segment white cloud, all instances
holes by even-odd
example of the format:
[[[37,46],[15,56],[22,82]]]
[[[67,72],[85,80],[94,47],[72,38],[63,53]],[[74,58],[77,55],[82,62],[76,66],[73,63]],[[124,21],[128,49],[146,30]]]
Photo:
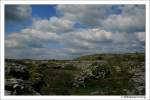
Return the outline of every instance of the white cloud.
[[[69,32],[63,35],[64,43],[72,47],[81,48],[89,48],[89,49],[94,47],[95,43],[106,41],[111,40],[111,38],[113,34],[114,33],[108,32],[99,28],[94,28],[92,29],[81,29],[71,32]]]
[[[145,32],[136,32],[134,33],[136,37],[137,37],[139,41],[144,42],[146,37],[145,36]]]
[[[134,5],[126,5],[128,6],[123,6],[122,9],[122,14],[117,15],[113,15],[115,14],[109,16],[106,20],[104,20],[102,25],[105,29],[110,30],[116,31],[131,32],[141,31],[145,31],[145,12],[144,5],[138,5],[140,6]]]
[[[104,30],[102,30],[99,28],[91,28],[93,29],[82,30],[78,32],[74,33],[73,31],[72,35],[78,38],[80,38],[84,40],[91,41],[101,41],[106,40],[111,38],[112,34],[111,32],[108,32]]]
[[[79,21],[81,24],[85,24],[85,25],[93,27],[102,26],[103,28],[108,30],[128,32],[140,31],[144,31],[145,25],[145,6],[143,5],[128,5],[118,6],[118,9],[122,10],[120,14],[112,13],[112,5],[92,5],[59,5],[56,7],[58,11],[59,11],[63,14],[63,18],[69,20],[75,21]]]
[[[82,55],[88,54],[113,52],[127,52],[144,51],[145,33],[142,29],[145,28],[145,14],[143,6],[137,6],[133,5],[127,6],[119,6],[122,11],[120,14],[115,14],[111,12],[111,5],[72,5],[58,5],[56,8],[64,15],[60,17],[51,17],[48,19],[33,19],[31,26],[21,30],[20,32],[8,34],[5,41],[6,57],[12,57],[17,58],[21,57],[23,58],[46,59],[63,59],[63,58],[67,59]],[[80,28],[76,28],[74,25],[78,22],[92,27]]]
[[[71,31],[73,28],[74,22],[71,21],[66,19],[55,17],[51,17],[49,20],[45,19],[33,19],[33,24],[32,28],[36,29],[37,30],[48,31],[55,32],[60,33],[58,32],[62,33],[67,31]]]
[[[32,29],[28,28],[21,31],[23,32],[20,34],[23,34],[29,37],[29,38],[33,38],[41,40],[48,40],[59,41],[60,40],[59,36],[55,33],[49,31],[47,32],[40,30]]]
[[[61,41],[61,37],[56,34],[57,33],[49,32],[45,32],[33,29],[27,28],[28,29],[24,29],[19,33],[13,33],[8,36],[5,41],[6,48],[7,47],[31,47],[29,46],[36,47],[48,47],[46,46],[50,44],[50,43],[54,44],[52,43],[59,43]]]

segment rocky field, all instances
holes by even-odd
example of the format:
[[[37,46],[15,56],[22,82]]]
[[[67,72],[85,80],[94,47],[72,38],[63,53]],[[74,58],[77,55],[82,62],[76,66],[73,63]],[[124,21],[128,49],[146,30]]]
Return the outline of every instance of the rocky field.
[[[127,54],[99,54],[84,56],[77,58],[73,60],[38,60],[24,59],[20,60],[12,59],[5,59],[5,95],[144,95],[145,93],[145,54],[141,53],[129,53]]]

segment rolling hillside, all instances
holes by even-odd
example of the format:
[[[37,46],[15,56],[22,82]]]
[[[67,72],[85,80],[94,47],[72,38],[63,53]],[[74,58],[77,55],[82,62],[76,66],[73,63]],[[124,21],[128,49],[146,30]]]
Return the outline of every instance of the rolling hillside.
[[[142,53],[130,53],[126,54],[97,54],[84,56],[77,58],[73,60],[34,60],[26,59],[22,60],[10,59],[6,59],[5,64],[5,95],[144,95],[145,93],[145,55]]]

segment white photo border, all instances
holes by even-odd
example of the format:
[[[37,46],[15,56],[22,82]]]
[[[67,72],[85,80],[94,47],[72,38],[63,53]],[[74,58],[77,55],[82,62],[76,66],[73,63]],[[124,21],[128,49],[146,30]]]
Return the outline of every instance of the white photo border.
[[[56,0],[56,1],[42,1],[37,0],[33,1],[20,1],[12,0],[10,1],[0,1],[1,2],[0,7],[1,7],[0,12],[1,12],[0,19],[0,40],[0,75],[0,98],[3,100],[52,100],[56,99],[63,100],[72,100],[70,99],[77,100],[101,100],[99,99],[104,100],[109,99],[119,100],[130,99],[135,100],[133,99],[140,100],[149,100],[150,98],[150,67],[150,62],[149,64],[150,58],[150,40],[149,42],[150,34],[150,17],[150,1],[148,0],[135,1],[127,0],[122,1],[118,0],[100,1],[63,1]],[[146,54],[145,52],[146,58],[145,74],[146,76],[146,85],[145,90],[146,88],[146,93],[143,97],[143,95],[139,96],[141,95],[125,96],[126,95],[111,96],[5,96],[4,93],[4,63],[5,55],[4,50],[5,30],[5,26],[4,8],[6,4],[30,4],[28,5],[37,4],[51,4],[49,5],[56,4],[144,4],[146,8],[146,42]]]

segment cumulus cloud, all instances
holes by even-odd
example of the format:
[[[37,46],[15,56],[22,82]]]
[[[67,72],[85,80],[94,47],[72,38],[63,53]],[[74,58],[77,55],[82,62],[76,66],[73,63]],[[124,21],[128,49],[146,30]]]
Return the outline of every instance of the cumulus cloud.
[[[58,32],[62,33],[67,31],[71,31],[73,27],[74,24],[75,23],[71,21],[66,19],[55,17],[51,17],[47,20],[48,19],[33,19],[33,26],[32,27],[37,30],[48,31],[49,32],[50,31],[54,32]]]
[[[134,31],[144,31],[145,29],[145,17],[142,16],[145,16],[145,6],[143,5],[118,5],[118,8],[116,7],[120,12],[121,10],[121,14],[115,13],[113,13],[112,9],[113,5],[93,5],[58,5],[57,8],[57,10],[63,13],[63,17],[70,20],[77,21],[78,21],[83,24],[91,26],[91,27],[96,26],[101,26],[105,29],[109,30],[133,32]]]
[[[116,9],[119,9],[119,14],[118,11],[113,11],[112,5],[57,5],[56,9],[61,16],[57,17],[51,17],[48,19],[41,19],[33,18],[32,25],[28,27],[23,29],[19,32],[14,32],[6,36],[5,43],[6,57],[22,58],[43,59],[66,59],[73,58],[79,56],[88,54],[103,53],[113,53],[136,52],[144,52],[145,48],[145,9],[144,5],[120,5],[116,6]],[[77,28],[74,26],[78,23],[85,25],[85,27],[81,27]]]
[[[102,26],[106,29],[108,30],[128,32],[145,31],[145,6],[143,5],[125,5],[127,6],[122,6],[121,11],[122,9],[122,14],[118,15],[112,14],[114,15],[110,15],[105,21],[104,19]]]
[[[89,49],[94,47],[95,43],[100,42],[108,41],[111,40],[112,33],[110,32],[108,32],[99,28],[93,28],[91,29],[81,29],[77,31],[70,32],[63,35],[65,41],[64,42],[68,45],[73,46],[77,48],[83,48],[88,49],[89,47]]]
[[[137,37],[139,41],[144,42],[145,42],[145,38],[146,38],[145,36],[145,32],[136,32],[134,33],[136,37]]]
[[[100,24],[102,20],[107,18],[109,14],[110,11],[111,13],[111,9],[112,5],[99,5],[101,6],[97,5],[59,5],[56,7],[58,11],[60,11],[63,15],[64,18],[75,21],[78,21],[83,24],[93,26],[100,25]]]
[[[45,32],[33,29],[28,28],[23,30],[19,33],[14,33],[9,35],[6,39],[5,43],[6,47],[30,47],[28,48],[33,47],[37,47],[35,48],[39,47],[37,48],[42,47],[47,47],[47,45],[55,43],[59,43],[57,42],[61,41],[61,39],[56,33],[50,32]]]
[[[108,32],[99,28],[95,28],[97,29],[79,30],[77,31],[79,32],[69,32],[64,34],[60,34],[47,32],[40,32],[36,30],[30,29],[25,29],[20,33],[15,33],[9,36],[6,40],[6,50],[7,52],[11,52],[13,56],[21,57],[38,59],[46,59],[50,59],[54,58],[56,59],[60,59],[67,58],[65,59],[73,58],[79,56],[88,54],[101,53],[110,52],[114,53],[119,52],[135,52],[138,50],[142,51],[144,46],[145,45],[140,44],[141,40],[144,41],[142,37],[144,36],[143,32],[139,33],[136,33],[129,35],[126,33],[118,33]],[[60,48],[50,47],[47,45],[51,45],[64,46],[66,47]],[[6,55],[9,55],[10,57],[9,53]],[[20,53],[23,52],[24,54]],[[20,56],[23,55],[25,56]],[[50,57],[48,56],[51,55]]]
[[[21,21],[29,18],[30,16],[31,18],[32,8],[28,5],[6,5],[5,8],[5,16],[6,20],[17,21]]]

